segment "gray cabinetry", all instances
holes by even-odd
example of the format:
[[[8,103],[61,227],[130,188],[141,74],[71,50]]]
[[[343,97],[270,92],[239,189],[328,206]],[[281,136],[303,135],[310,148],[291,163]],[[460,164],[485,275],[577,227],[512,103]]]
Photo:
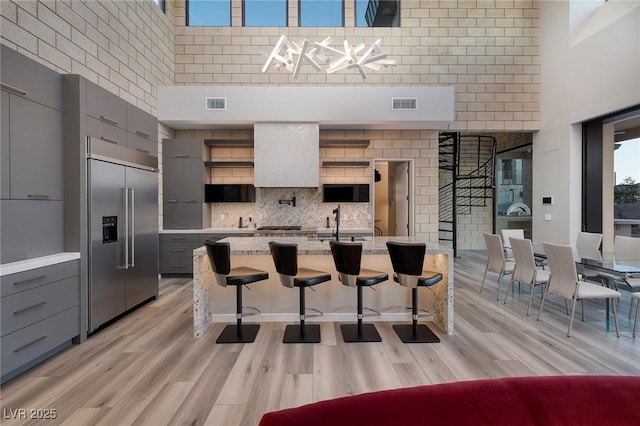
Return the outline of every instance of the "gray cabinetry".
[[[10,197],[10,188],[9,184],[10,180],[10,165],[9,126],[10,119],[9,108],[9,93],[1,90],[2,102],[0,111],[1,115],[1,129],[0,174],[0,183],[1,185],[0,198],[4,199]]]
[[[86,96],[87,94],[86,110],[86,114],[110,125],[118,127],[126,130],[126,121],[127,117],[126,110],[126,101],[93,83],[87,81]]]
[[[2,320],[0,344],[1,348],[1,373],[3,381],[15,376],[57,351],[71,344],[71,340],[79,335],[78,261],[69,261],[1,277],[1,293],[0,304]]]
[[[204,146],[201,140],[189,140],[163,139],[163,228],[168,229],[201,229],[210,225],[210,213],[208,208],[204,203],[204,184],[207,180],[203,150]]]

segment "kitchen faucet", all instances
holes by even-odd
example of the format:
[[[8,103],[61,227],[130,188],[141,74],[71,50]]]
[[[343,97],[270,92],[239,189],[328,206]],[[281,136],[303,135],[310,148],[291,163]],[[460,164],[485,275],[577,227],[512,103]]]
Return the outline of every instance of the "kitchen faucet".
[[[340,222],[340,206],[339,203],[337,208],[333,210],[334,215],[335,213],[336,221],[336,241],[340,241],[340,234],[339,230]]]

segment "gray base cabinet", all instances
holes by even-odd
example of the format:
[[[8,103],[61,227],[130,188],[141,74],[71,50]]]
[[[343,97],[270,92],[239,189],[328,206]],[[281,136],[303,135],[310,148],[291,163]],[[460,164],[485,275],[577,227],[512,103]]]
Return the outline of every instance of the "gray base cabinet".
[[[1,350],[1,374],[3,382],[16,375],[44,356],[51,355],[53,350],[70,343],[79,333],[79,296],[78,261],[70,261],[1,277],[0,302],[2,324],[0,342]]]

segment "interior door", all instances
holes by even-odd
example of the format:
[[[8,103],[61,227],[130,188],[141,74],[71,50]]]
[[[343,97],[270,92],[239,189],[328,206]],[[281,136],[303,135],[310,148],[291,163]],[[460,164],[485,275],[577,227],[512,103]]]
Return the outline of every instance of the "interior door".
[[[96,160],[89,160],[89,178],[90,182],[89,199],[90,234],[89,251],[89,315],[90,331],[94,330],[99,326],[125,311],[125,173],[125,167],[118,165]]]
[[[158,280],[159,266],[158,241],[159,237],[158,226],[158,175],[150,171],[126,167],[126,185],[129,189],[128,191],[130,211],[129,267],[127,271],[126,282],[126,309],[129,309],[150,298],[158,296]]]
[[[409,236],[409,173],[408,162],[403,162],[395,165],[395,191],[396,221],[395,236]]]

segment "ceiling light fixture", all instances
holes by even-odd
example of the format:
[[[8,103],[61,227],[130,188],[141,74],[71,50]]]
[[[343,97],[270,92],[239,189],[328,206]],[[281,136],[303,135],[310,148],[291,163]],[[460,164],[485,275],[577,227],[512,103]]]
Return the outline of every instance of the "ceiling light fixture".
[[[325,71],[330,74],[345,69],[357,69],[364,81],[367,77],[365,68],[376,71],[383,67],[397,66],[397,61],[388,59],[386,53],[381,49],[382,40],[377,40],[367,50],[363,42],[353,47],[347,40],[343,41],[343,50],[329,46],[332,37],[327,37],[321,42],[316,42],[312,44],[309,40],[305,39],[297,43],[290,40],[282,34],[262,67],[263,74],[272,66],[276,69],[283,68],[292,73],[295,80],[298,76],[303,64],[307,63],[317,72],[322,70],[322,65],[326,65]]]

